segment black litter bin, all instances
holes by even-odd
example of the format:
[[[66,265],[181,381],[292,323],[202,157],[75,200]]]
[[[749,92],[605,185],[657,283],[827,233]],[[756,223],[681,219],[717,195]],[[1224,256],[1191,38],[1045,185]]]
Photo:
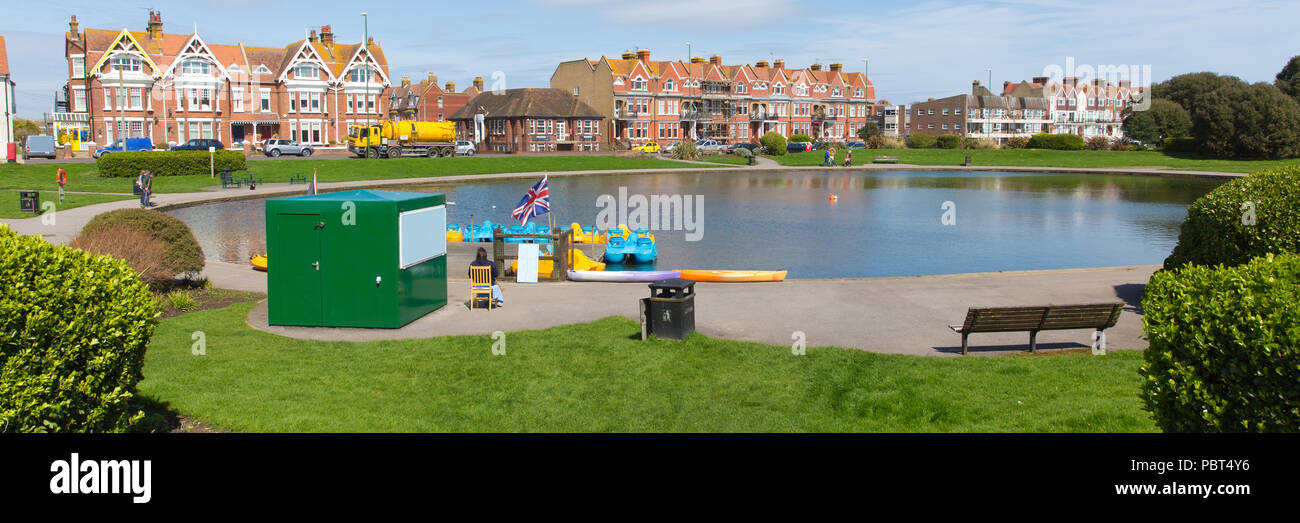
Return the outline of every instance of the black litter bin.
[[[37,191],[19,191],[20,207],[20,212],[26,212],[34,214],[40,213],[39,192]]]
[[[690,333],[695,330],[694,281],[677,278],[656,281],[649,285],[651,296],[644,303],[647,330],[659,338],[682,340]]]

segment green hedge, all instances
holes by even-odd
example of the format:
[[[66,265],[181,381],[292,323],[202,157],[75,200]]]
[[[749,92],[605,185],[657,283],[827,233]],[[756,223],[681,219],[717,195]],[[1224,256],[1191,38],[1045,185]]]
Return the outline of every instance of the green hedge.
[[[146,347],[156,324],[157,311],[151,293],[124,262],[63,246],[55,246],[38,237],[21,236],[0,223],[0,307],[0,432],[121,432],[140,415],[128,406],[139,380]]]
[[[1032,136],[1028,143],[1028,148],[1041,149],[1064,150],[1083,150],[1086,144],[1083,138],[1077,135],[1071,134],[1058,134],[1040,133]]]
[[[939,135],[936,139],[936,147],[943,149],[956,149],[960,147],[962,142],[962,138],[956,135],[947,134],[943,135]]]
[[[1142,302],[1144,327],[1149,343],[1140,372],[1144,377],[1141,394],[1146,407],[1165,432],[1300,432],[1300,255],[1266,256],[1235,267],[1189,265],[1177,270],[1157,272],[1147,284]]]
[[[1167,270],[1188,263],[1207,265],[1219,264],[1236,265],[1269,253],[1300,253],[1300,165],[1291,165],[1258,172],[1222,185],[1194,201],[1188,208],[1188,216],[1181,228],[1178,243],[1163,265]],[[1248,212],[1252,206],[1254,211],[1254,224],[1248,224]]]
[[[937,142],[937,138],[933,135],[922,132],[914,132],[906,138],[906,143],[909,148],[914,148],[921,149],[934,147]]]
[[[1167,138],[1163,140],[1162,149],[1166,152],[1193,153],[1197,151],[1198,144],[1195,138],[1187,137],[1181,138]]]
[[[773,131],[763,134],[759,142],[765,147],[767,154],[776,156],[785,155],[787,152],[787,142],[784,136],[777,132]]]
[[[204,267],[204,253],[187,224],[172,215],[160,211],[141,209],[121,209],[100,214],[91,219],[82,229],[82,235],[88,235],[109,227],[119,225],[147,232],[165,243],[166,247],[166,259],[162,262],[174,273],[199,273]]]
[[[175,176],[209,174],[210,164],[209,153],[205,151],[140,151],[104,154],[96,162],[100,177],[137,177],[142,170],[149,170],[156,176]],[[239,170],[245,169],[245,157],[242,152],[231,150],[220,150],[212,157],[214,168],[218,172],[224,169]]]

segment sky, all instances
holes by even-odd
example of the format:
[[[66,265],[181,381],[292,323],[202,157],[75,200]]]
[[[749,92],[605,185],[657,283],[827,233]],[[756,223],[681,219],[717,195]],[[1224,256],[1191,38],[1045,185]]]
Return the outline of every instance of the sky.
[[[389,0],[384,2],[225,0],[87,2],[78,0],[42,3],[0,0],[0,35],[5,35],[20,117],[37,118],[52,110],[53,93],[66,83],[63,38],[70,15],[76,14],[82,28],[145,30],[149,9],[161,11],[165,32],[188,34],[196,29],[208,43],[282,47],[303,37],[307,30],[331,24],[339,42],[354,43],[363,39],[363,10],[368,10],[368,31],[384,49],[394,82],[406,75],[417,81],[433,71],[442,83],[453,80],[460,90],[478,75],[491,87],[495,73],[507,87],[546,87],[558,62],[648,48],[652,59],[686,59],[689,55],[720,55],[727,65],[785,58],[788,67],[841,62],[850,72],[868,68],[879,99],[908,103],[969,92],[972,80],[1001,82],[1025,80],[1068,65],[1149,69],[1149,78],[1133,79],[1139,85],[1189,72],[1209,71],[1236,76],[1250,82],[1271,81],[1289,58],[1300,53],[1295,21],[1300,19],[1300,1],[1148,0],[1015,0],[966,2],[950,0],[883,1],[735,0],[554,0],[463,2]]]

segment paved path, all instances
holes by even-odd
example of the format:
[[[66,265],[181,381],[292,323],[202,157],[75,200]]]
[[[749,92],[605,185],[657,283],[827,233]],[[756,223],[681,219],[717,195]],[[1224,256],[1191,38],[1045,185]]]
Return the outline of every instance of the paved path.
[[[961,322],[969,306],[1035,305],[1124,301],[1127,305],[1116,327],[1107,332],[1110,349],[1145,349],[1137,306],[1144,286],[1156,266],[892,278],[793,280],[777,283],[697,283],[696,321],[698,330],[713,337],[789,345],[796,330],[804,333],[808,346],[842,346],[875,352],[921,355],[955,355],[960,353],[960,337],[945,326]],[[449,305],[400,329],[270,327],[267,322],[265,301],[251,311],[248,321],[253,327],[289,337],[336,341],[362,341],[515,331],[592,321],[615,314],[637,320],[639,299],[648,295],[646,284],[578,283],[502,284],[508,306],[492,311],[468,308],[468,280],[454,279],[449,282]],[[246,267],[209,261],[205,274],[219,287],[265,292],[265,276]],[[972,334],[972,354],[995,354],[1027,350],[1028,333]],[[1085,347],[1091,342],[1091,330],[1040,332],[1039,345],[1042,350]]]

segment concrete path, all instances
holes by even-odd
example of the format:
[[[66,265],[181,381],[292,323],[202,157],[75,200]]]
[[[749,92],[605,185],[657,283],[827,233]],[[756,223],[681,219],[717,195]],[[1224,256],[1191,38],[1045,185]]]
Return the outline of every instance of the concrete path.
[[[1144,286],[1156,266],[1114,268],[1037,271],[900,278],[793,280],[777,283],[697,283],[696,320],[698,331],[721,338],[787,345],[796,331],[803,333],[808,346],[840,346],[876,352],[921,355],[955,355],[960,353],[960,337],[945,326],[961,323],[969,306],[1043,305],[1125,301],[1126,307],[1117,326],[1107,332],[1110,349],[1146,349],[1137,308]],[[502,284],[507,306],[493,311],[468,309],[468,280],[455,278],[449,282],[450,305],[399,329],[269,327],[265,301],[252,310],[247,322],[255,328],[290,337],[334,341],[365,341],[518,331],[591,321],[612,315],[638,319],[638,300],[649,295],[646,284],[578,283]],[[265,291],[265,276],[246,268],[211,262],[206,274],[219,287]],[[999,354],[1028,350],[1028,333],[972,334],[971,354]],[[1039,350],[1086,347],[1091,343],[1091,330],[1042,332],[1039,336]]]

